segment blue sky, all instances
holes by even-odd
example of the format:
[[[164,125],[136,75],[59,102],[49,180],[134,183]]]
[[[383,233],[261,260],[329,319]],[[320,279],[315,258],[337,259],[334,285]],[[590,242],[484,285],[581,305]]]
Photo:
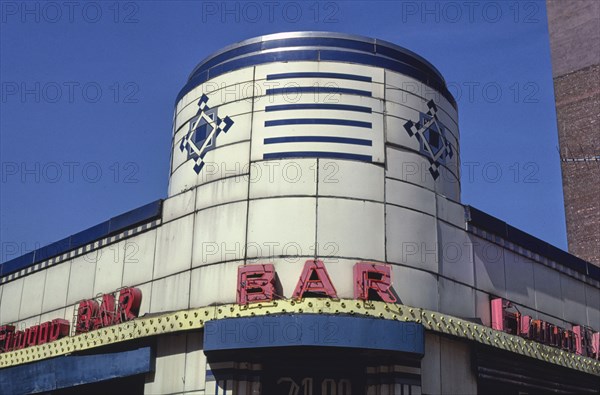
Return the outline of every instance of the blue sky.
[[[566,239],[547,24],[544,1],[460,2],[385,1],[377,2],[342,1],[214,2],[170,1],[126,2],[0,2],[0,80],[2,88],[0,102],[1,201],[0,206],[2,261],[59,239],[166,195],[168,179],[172,114],[175,96],[196,64],[212,52],[224,46],[254,36],[283,31],[316,30],[352,33],[388,40],[421,54],[441,71],[458,102],[461,138],[462,180],[462,200],[565,250]]]

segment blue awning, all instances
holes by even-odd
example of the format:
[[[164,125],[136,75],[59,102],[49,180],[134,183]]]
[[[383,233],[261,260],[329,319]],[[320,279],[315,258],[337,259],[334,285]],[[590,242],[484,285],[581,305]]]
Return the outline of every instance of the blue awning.
[[[265,348],[309,346],[364,349],[403,352],[412,354],[416,357],[422,357],[424,353],[424,330],[421,324],[354,316],[303,314],[291,314],[275,316],[235,318],[209,321],[205,324],[204,339],[204,350],[209,353],[214,351]]]
[[[134,350],[121,352],[80,356],[64,356],[14,367],[0,369],[0,394],[26,394],[50,391],[117,378],[121,378],[153,371],[152,358],[152,351],[150,347],[145,347]]]

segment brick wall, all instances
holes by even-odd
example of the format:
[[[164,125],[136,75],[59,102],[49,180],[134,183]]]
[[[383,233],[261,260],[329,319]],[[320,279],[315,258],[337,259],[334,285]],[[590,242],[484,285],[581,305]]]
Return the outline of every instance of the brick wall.
[[[593,0],[583,0],[565,1],[547,0],[547,5],[554,83],[558,131],[562,164],[561,162],[569,252],[600,266],[600,162],[592,160],[600,154],[600,2]]]

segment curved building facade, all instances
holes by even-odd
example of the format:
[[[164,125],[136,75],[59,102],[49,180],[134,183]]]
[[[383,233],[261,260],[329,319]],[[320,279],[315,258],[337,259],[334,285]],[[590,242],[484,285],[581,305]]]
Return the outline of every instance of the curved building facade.
[[[549,390],[596,393],[599,386],[600,270],[460,201],[460,153],[457,105],[437,68],[413,52],[381,40],[336,33],[304,32],[268,35],[240,42],[207,57],[193,70],[175,102],[168,197],[135,210],[0,265],[0,384],[10,393],[99,390],[140,393],[259,394],[308,394],[533,393]]]
[[[238,265],[247,260],[270,260],[279,271],[284,297],[291,297],[297,277],[292,268],[301,267],[306,259],[322,257],[346,282],[339,297],[352,297],[352,267],[357,260],[404,264],[437,273],[436,217],[454,212],[463,220],[458,172],[459,138],[456,105],[437,70],[417,55],[391,44],[375,40],[335,34],[302,33],[270,36],[243,42],[209,57],[196,67],[177,99],[175,117],[169,197],[194,203],[198,212],[193,219],[192,267],[218,264],[217,282],[235,279]],[[226,301],[208,291],[206,303]],[[235,290],[230,288],[228,302],[235,301]],[[406,249],[419,249],[408,257]]]

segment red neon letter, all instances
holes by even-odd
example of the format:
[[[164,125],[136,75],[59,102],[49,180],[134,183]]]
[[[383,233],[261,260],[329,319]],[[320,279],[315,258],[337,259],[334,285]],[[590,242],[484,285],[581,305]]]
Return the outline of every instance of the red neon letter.
[[[26,335],[27,340],[26,341],[26,347],[34,346],[37,345],[37,337],[39,326],[40,325],[36,325],[31,327],[26,330],[27,336]]]
[[[503,304],[503,300],[500,298],[496,298],[491,301],[491,313],[492,329],[500,331],[504,330]]]
[[[115,299],[114,295],[110,294],[104,294],[102,297],[102,301],[100,306],[98,315],[94,318],[94,329],[96,329],[112,325],[115,321]]]
[[[531,316],[526,315],[521,317],[519,333],[519,335],[525,338],[530,338],[531,336],[530,332],[531,322]]]
[[[391,271],[389,266],[364,262],[357,262],[354,267],[354,298],[365,300],[374,299],[389,303],[393,303],[397,300],[391,289]]]
[[[45,343],[48,342],[49,334],[49,328],[51,323],[49,322],[45,322],[39,325],[38,334],[38,339],[37,344],[40,345]]]
[[[54,341],[58,339],[69,335],[69,331],[70,325],[68,320],[62,319],[55,319],[49,323],[50,325],[49,336],[48,341],[50,342]]]
[[[15,346],[15,339],[17,332],[9,332],[7,336],[6,342],[5,345],[5,352],[11,351],[14,350]]]
[[[25,348],[27,339],[28,329],[24,330],[26,331],[21,331],[15,332],[15,335],[14,350],[21,349]]]
[[[79,303],[76,324],[76,334],[87,332],[93,329],[95,317],[98,315],[98,311],[99,307],[97,302],[93,300],[86,300]]]
[[[599,359],[600,353],[600,332],[593,333],[590,329],[580,326],[573,326],[572,329],[575,335],[576,351],[577,354],[587,356],[592,358]]]
[[[117,322],[123,322],[128,321],[135,318],[139,316],[139,310],[141,303],[142,294],[140,290],[136,288],[126,288],[121,290],[119,296],[119,304],[118,308],[119,312],[117,319],[120,320]]]
[[[569,330],[565,331],[565,337],[562,344],[561,348],[567,351],[574,353],[576,352],[576,344],[575,335],[573,331],[572,330]]]
[[[504,309],[513,306],[509,301],[505,301],[501,298],[496,298],[491,301],[491,311],[492,329],[502,331],[513,334],[518,334],[521,332],[520,321],[521,314],[518,312],[509,312]]]
[[[584,331],[582,327],[580,326],[574,326],[573,325],[572,330],[575,336],[575,341],[576,345],[575,348],[575,352],[580,355],[583,355],[583,346],[584,342],[583,339]]]
[[[317,294],[317,296],[321,296],[325,295],[331,298],[337,298],[337,293],[321,260],[306,260],[302,273],[292,297],[296,299],[301,299],[306,293],[310,294]]]
[[[238,267],[237,303],[241,305],[245,305],[249,303],[266,302],[273,300],[275,291],[275,274],[274,265],[271,264],[259,265],[247,265]]]
[[[575,335],[576,349],[576,353],[580,355],[589,356],[592,354],[592,343],[589,335],[589,331],[585,327],[579,326],[573,326],[572,329]]]
[[[0,353],[7,352],[9,348],[9,343],[13,333],[14,333],[15,327],[11,325],[2,325],[4,326],[0,326]]]

